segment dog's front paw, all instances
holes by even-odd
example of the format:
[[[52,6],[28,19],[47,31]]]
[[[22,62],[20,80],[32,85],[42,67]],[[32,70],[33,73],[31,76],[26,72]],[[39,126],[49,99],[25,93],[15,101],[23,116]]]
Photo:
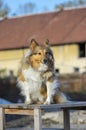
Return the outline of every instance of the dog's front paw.
[[[53,103],[53,97],[49,98],[51,97],[47,97],[46,102],[45,100],[44,104],[48,105]]]
[[[25,100],[25,104],[32,104],[32,102],[29,98],[29,100]]]
[[[46,101],[45,100],[44,105],[48,105],[52,103]]]
[[[43,103],[46,105],[52,104],[51,103],[51,101],[49,100],[47,100]]]

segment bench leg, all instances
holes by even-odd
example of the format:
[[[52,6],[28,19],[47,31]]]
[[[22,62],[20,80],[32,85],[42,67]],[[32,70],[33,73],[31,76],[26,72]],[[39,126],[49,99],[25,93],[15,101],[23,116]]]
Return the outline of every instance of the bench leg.
[[[65,109],[63,111],[64,125],[64,130],[70,130],[70,115],[69,110]]]
[[[2,108],[0,108],[0,130],[5,130],[5,122],[4,113],[4,109]]]
[[[41,110],[37,108],[35,108],[34,111],[34,130],[42,130],[42,120],[41,117],[42,119],[41,114]]]

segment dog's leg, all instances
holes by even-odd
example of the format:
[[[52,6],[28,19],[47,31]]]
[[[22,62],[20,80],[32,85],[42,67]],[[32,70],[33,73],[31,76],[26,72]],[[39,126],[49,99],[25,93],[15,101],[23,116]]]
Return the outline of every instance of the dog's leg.
[[[27,96],[25,96],[25,103],[27,104],[31,104],[32,102],[29,95]]]
[[[25,84],[27,85],[25,87],[27,88],[23,90],[25,90],[25,103],[27,104],[31,104],[32,103],[29,91],[28,87],[29,89],[29,86],[27,82]]]
[[[58,89],[59,85],[59,84],[58,80],[53,80],[52,82],[48,81],[47,80],[46,86],[47,84],[47,98],[44,104],[49,104],[54,103],[53,98],[55,94],[57,89]]]
[[[21,96],[22,94],[25,98],[25,101],[23,101],[27,104],[31,104],[32,101],[31,100],[29,89],[29,85],[28,82],[24,81],[25,82],[21,82],[20,86],[21,92]]]
[[[30,95],[26,90],[25,93],[25,103],[27,104],[31,104],[32,102],[31,97],[30,99]]]
[[[45,102],[43,103],[46,104],[51,104],[53,101],[53,93],[54,95],[53,83],[48,81],[47,80],[46,86],[47,84],[47,98]]]

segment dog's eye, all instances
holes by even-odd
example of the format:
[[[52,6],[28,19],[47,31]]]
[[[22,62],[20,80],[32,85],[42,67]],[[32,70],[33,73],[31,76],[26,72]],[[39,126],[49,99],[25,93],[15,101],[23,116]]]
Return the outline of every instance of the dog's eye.
[[[37,55],[37,53],[32,54],[35,55]]]
[[[34,53],[34,55],[41,55],[40,51],[39,53]]]
[[[40,51],[38,54],[39,55],[41,55]]]

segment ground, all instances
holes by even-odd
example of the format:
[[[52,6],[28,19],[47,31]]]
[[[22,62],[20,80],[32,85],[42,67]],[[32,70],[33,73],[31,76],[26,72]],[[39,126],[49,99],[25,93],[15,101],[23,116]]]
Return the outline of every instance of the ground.
[[[47,128],[47,129],[44,130],[48,130],[48,128],[62,128],[63,128],[63,115],[62,111],[58,111],[60,112],[47,112],[42,116],[42,120],[43,128]],[[14,118],[12,121],[7,121],[6,124],[6,130],[33,130],[33,124],[34,126],[33,121],[33,117],[31,116],[20,116],[22,117],[15,120]],[[86,130],[86,111],[71,111],[71,121],[70,119],[71,123],[71,130]]]

